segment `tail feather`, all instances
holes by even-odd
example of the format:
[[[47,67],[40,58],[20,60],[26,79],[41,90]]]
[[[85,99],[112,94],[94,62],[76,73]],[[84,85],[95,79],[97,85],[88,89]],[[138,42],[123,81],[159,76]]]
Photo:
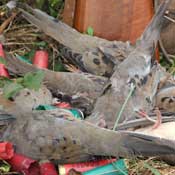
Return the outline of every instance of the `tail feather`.
[[[28,4],[21,3],[17,3],[17,7],[22,13],[22,14],[26,20],[33,24],[47,34],[62,44],[72,49],[74,51],[73,52],[82,54],[85,50],[93,48],[98,46],[100,44],[98,43],[109,42],[104,39],[99,38],[97,37],[93,37],[86,35],[80,33],[74,29],[60,21],[50,16],[38,9],[34,9],[27,5]]]
[[[122,142],[121,140],[122,145],[122,149],[119,153],[119,156],[121,153],[121,156],[136,156],[140,155],[145,156],[161,156],[174,155],[175,157],[175,141],[161,138],[157,137],[150,136],[138,133],[130,132],[121,132],[122,138]]]
[[[137,44],[142,47],[151,46],[153,46],[158,40],[159,39],[161,30],[165,20],[164,15],[168,6],[171,1],[172,0],[164,0],[164,2],[160,5],[150,23],[146,28],[142,35],[141,36]]]
[[[1,113],[0,111],[0,126],[2,126],[6,125],[6,124],[11,122],[15,120],[16,118],[13,116],[5,113]]]

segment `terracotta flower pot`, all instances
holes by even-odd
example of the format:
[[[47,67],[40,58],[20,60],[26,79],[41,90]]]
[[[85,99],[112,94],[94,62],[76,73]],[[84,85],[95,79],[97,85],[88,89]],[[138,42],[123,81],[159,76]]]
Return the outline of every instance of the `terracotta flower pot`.
[[[120,40],[125,41],[129,40],[133,42],[140,36],[149,22],[153,15],[154,10],[153,9],[153,0],[77,0],[76,7],[75,16],[75,20],[74,24],[75,28],[82,32],[85,32],[89,26],[93,28],[95,35],[110,40]]]

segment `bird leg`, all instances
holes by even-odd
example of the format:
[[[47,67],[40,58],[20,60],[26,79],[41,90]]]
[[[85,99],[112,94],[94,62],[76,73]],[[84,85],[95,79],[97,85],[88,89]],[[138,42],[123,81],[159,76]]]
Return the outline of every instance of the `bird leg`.
[[[151,129],[155,129],[159,127],[161,123],[162,119],[161,113],[159,109],[157,107],[155,110],[156,117],[157,115],[157,120],[154,120],[150,117],[149,116],[147,113],[140,109],[141,110],[136,111],[139,115],[140,116],[145,118],[150,121],[154,123],[153,128]]]
[[[157,117],[157,122],[154,124],[153,129],[155,129],[159,127],[162,122],[162,116],[160,111],[158,107],[156,107],[155,110],[154,110]]]

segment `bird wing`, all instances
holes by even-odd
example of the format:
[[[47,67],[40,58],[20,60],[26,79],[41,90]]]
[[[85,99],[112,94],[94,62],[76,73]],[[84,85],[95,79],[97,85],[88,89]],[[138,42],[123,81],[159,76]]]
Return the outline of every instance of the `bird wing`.
[[[62,44],[70,48],[76,53],[81,53],[81,54],[88,49],[97,47],[100,44],[98,43],[109,42],[107,40],[96,37],[92,37],[84,34],[79,33],[79,32],[58,20],[50,16],[38,9],[33,9],[29,6],[27,4],[17,3],[17,6],[20,10],[25,19],[33,24],[50,36],[61,43]]]
[[[145,49],[148,49],[148,47],[153,47],[155,48],[157,42],[160,36],[160,33],[164,23],[166,19],[164,17],[166,11],[169,4],[170,4],[171,0],[164,0],[160,5],[157,10],[156,13],[149,24],[146,28],[145,30],[139,39],[136,46],[141,47]]]

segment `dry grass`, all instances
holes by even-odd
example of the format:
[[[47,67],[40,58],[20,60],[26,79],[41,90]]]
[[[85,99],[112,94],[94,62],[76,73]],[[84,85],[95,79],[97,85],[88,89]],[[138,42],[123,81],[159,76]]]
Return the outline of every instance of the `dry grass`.
[[[129,173],[129,175],[174,175],[175,173],[175,166],[171,166],[166,163],[162,161],[159,161],[154,158],[150,158],[148,159],[127,159],[126,161]]]

